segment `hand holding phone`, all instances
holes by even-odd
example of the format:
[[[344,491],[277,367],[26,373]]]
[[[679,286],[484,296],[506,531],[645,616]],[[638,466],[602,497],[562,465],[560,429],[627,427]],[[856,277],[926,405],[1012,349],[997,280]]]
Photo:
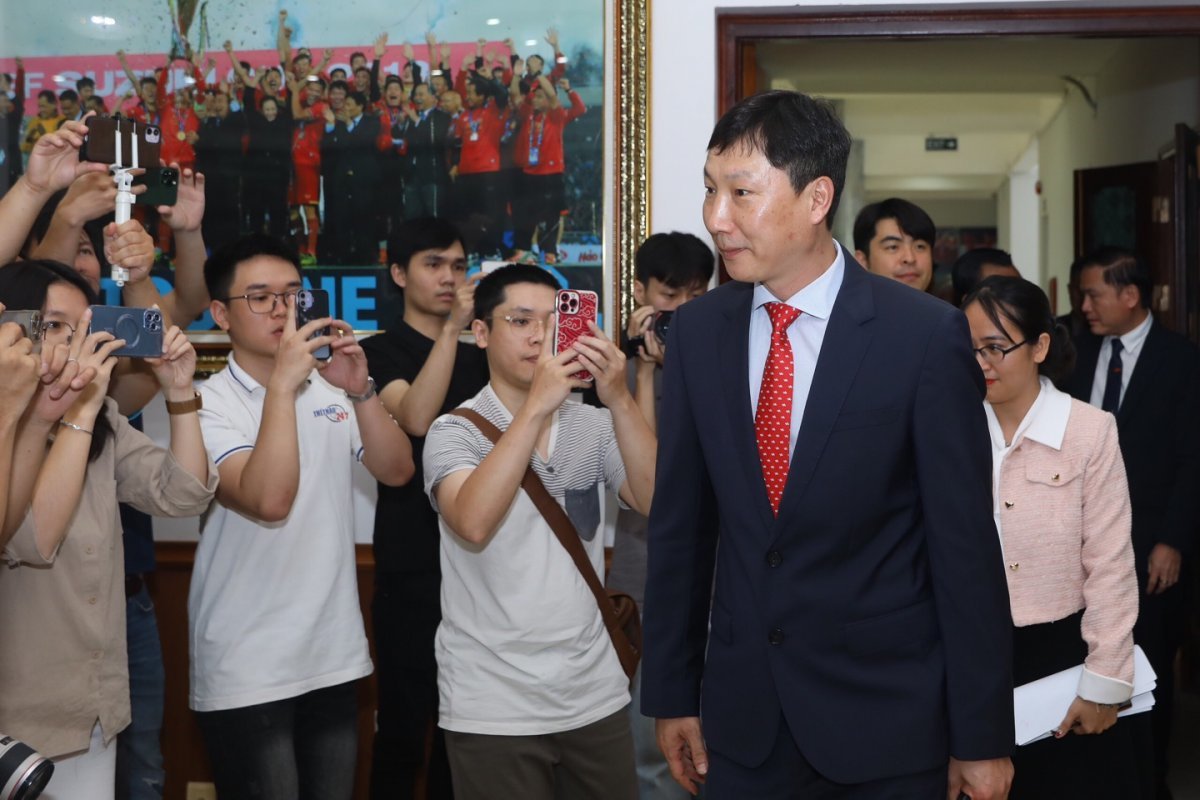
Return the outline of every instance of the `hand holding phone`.
[[[587,322],[597,322],[598,298],[597,293],[586,290],[574,290],[564,289],[557,292],[555,307],[554,355],[556,355],[573,348],[575,343],[580,337],[592,335]],[[592,382],[593,376],[586,370],[581,370],[570,377]]]
[[[162,312],[156,308],[138,308],[119,306],[98,306],[91,306],[92,316],[89,333],[107,332],[112,334],[114,339],[122,339],[126,344],[112,352],[115,357],[157,358],[162,356],[164,326]]]
[[[327,291],[319,289],[302,289],[297,292],[295,302],[295,323],[298,330],[310,321],[331,316],[330,309],[329,295]],[[313,356],[319,361],[328,361],[333,354],[329,345],[324,345],[313,351]],[[332,329],[329,325],[313,333],[309,338],[310,340],[323,336],[332,336]]]

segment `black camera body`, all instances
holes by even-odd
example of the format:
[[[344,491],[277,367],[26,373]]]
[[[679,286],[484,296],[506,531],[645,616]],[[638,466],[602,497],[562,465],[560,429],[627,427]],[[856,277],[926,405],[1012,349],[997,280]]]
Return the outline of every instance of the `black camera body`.
[[[665,345],[669,329],[674,311],[659,311],[654,314],[653,320],[651,328],[661,344]]]
[[[107,331],[113,334],[114,338],[125,340],[125,345],[112,353],[118,357],[157,358],[162,356],[164,328],[162,312],[155,308],[134,308],[119,306],[92,306],[91,332]]]

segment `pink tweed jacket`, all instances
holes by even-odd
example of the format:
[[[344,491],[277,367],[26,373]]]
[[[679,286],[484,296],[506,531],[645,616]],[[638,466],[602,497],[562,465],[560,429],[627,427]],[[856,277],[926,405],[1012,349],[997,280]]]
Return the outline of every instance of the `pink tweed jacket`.
[[[1035,414],[1001,462],[996,502],[1014,625],[1023,626],[1054,621],[1084,609],[1080,631],[1089,648],[1078,692],[1083,699],[1103,703],[1125,702],[1133,691],[1133,628],[1138,612],[1138,594],[1130,532],[1131,514],[1126,475],[1114,416],[1060,392],[1044,379],[1041,400],[1029,413]]]

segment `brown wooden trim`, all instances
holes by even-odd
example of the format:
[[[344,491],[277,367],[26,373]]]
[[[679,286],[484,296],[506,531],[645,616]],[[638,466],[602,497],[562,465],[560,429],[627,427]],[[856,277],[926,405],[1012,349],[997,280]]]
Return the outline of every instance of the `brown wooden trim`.
[[[897,10],[885,12],[821,12],[783,11],[779,8],[741,9],[726,12],[718,11],[716,29],[718,114],[722,114],[739,100],[738,89],[743,85],[741,49],[752,40],[796,38],[940,38],[978,36],[1086,36],[1101,37],[1184,36],[1200,34],[1200,7],[1147,8],[1132,5],[1112,8],[1022,8],[957,10]]]

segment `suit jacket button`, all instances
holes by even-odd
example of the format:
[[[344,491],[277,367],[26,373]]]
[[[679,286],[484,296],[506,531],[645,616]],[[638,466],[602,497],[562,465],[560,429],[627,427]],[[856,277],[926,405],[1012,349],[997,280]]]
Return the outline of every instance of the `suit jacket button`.
[[[778,550],[771,550],[767,556],[767,562],[770,567],[775,568],[780,566],[783,560],[782,555]]]
[[[785,637],[783,631],[777,628],[770,631],[768,638],[769,645],[779,645],[783,643]]]

